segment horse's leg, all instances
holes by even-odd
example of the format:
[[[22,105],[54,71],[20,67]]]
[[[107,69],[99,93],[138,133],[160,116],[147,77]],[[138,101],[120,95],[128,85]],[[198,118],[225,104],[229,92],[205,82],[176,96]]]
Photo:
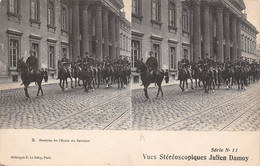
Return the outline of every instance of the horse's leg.
[[[38,95],[40,91],[41,88],[40,87],[39,83],[37,83],[38,85],[37,98],[38,96]]]
[[[190,77],[191,83],[191,89],[193,89],[194,90],[192,77]]]
[[[184,86],[185,82],[185,78],[182,82],[182,90],[183,88],[182,92],[184,92],[185,88]]]
[[[26,83],[28,84],[24,84],[24,89],[26,97],[29,98],[28,89],[28,87],[30,83]]]
[[[59,84],[63,92],[64,88],[64,83],[62,87],[62,85],[63,79],[60,78],[60,83]]]
[[[163,93],[161,85],[161,83],[159,87],[161,91],[161,95],[163,98]]]
[[[183,92],[183,89],[181,85],[182,82],[180,78],[179,88],[180,87]]]
[[[185,80],[186,84],[186,90],[188,90],[188,81],[187,83],[188,79]]]
[[[120,79],[119,76],[117,80],[119,81],[117,81],[118,83],[118,88],[120,88]]]
[[[236,80],[238,87],[238,91],[240,88],[240,82],[238,77]]]
[[[73,81],[71,76],[70,78],[71,82],[71,88],[74,89],[73,85]],[[76,83],[75,82],[75,84],[76,84]]]
[[[157,84],[158,86],[158,91],[156,97],[157,99],[160,91],[160,88],[159,84]]]
[[[202,81],[204,89],[204,93],[208,93],[207,86],[207,81],[205,80]]]
[[[148,92],[147,94],[147,89],[149,85],[148,83],[146,86],[145,84],[144,90],[146,99],[149,99]]]

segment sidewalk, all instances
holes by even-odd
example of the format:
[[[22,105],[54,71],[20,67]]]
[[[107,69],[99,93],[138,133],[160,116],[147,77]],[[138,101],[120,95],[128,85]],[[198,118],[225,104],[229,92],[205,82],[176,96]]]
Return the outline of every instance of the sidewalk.
[[[11,89],[24,88],[24,85],[21,85],[21,82],[17,82],[13,83],[1,83],[0,86],[0,90],[6,90]],[[53,79],[49,79],[48,82],[44,82],[44,81],[43,79],[42,85],[46,85],[51,84],[59,83],[59,80]],[[34,82],[29,85],[30,86],[36,86]]]
[[[179,84],[179,80],[170,79],[168,84],[165,83],[165,79],[164,81],[163,79],[162,86],[169,86]],[[138,89],[142,89],[145,87],[143,86],[139,86],[143,83],[139,82],[141,83],[132,83],[131,85],[131,89],[133,90]],[[150,84],[148,88],[154,88],[155,86],[155,84],[153,83],[151,84]]]

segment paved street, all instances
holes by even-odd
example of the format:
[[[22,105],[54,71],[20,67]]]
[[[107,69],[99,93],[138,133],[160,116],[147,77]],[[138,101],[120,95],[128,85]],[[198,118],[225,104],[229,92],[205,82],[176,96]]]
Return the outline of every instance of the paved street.
[[[154,99],[158,88],[149,88],[148,92],[150,99],[146,101],[144,94],[143,89],[132,90],[132,108],[133,130],[169,130],[178,131],[182,130],[191,131],[220,131],[224,130],[233,131],[253,131],[260,130],[260,82],[249,86],[246,90],[237,90],[237,86],[234,86],[233,89],[226,90],[224,86],[221,86],[220,89],[205,95],[201,88],[194,91],[192,90],[182,93],[178,85],[165,86],[163,87],[164,97],[162,98]]]
[[[44,96],[40,96],[36,98],[37,87],[30,87],[29,90],[30,99],[26,99],[23,88],[0,91],[0,128],[31,129],[81,129],[114,130],[127,130],[131,129],[130,92],[129,87],[126,89],[117,89],[116,86],[107,89],[103,86],[99,89],[86,93],[82,88],[72,89],[62,92],[58,84],[43,85]]]

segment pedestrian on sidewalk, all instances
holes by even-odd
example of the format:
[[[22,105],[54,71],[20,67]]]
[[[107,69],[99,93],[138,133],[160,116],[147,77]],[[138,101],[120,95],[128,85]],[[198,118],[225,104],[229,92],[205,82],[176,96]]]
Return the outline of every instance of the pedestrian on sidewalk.
[[[168,69],[166,69],[165,76],[165,81],[167,85],[169,82],[169,74]]]
[[[48,82],[48,74],[47,67],[44,72],[44,78],[45,82]]]

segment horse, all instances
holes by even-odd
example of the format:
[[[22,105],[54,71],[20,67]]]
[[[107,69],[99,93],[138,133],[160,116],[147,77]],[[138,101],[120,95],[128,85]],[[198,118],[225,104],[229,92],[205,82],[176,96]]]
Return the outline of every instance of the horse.
[[[75,87],[76,87],[78,86],[76,85],[81,86],[80,84],[80,80],[82,80],[82,76],[81,73],[82,69],[82,65],[79,63],[75,63],[73,64],[72,65],[72,76],[75,80]]]
[[[114,67],[113,69],[112,65],[104,65],[102,69],[102,75],[105,85],[106,83],[106,88],[109,88],[107,87],[112,86],[112,77],[114,73]]]
[[[127,80],[127,73],[128,75],[127,71],[128,72],[126,67],[125,66],[117,65],[115,68],[114,75],[115,79],[116,79],[118,84],[118,88],[126,88]]]
[[[203,65],[202,68],[202,75],[201,80],[203,84],[204,89],[204,93],[209,93],[209,90],[211,86],[212,78],[212,74],[208,68],[208,67],[207,65]]]
[[[61,65],[61,61],[59,59],[58,64],[59,67],[58,72],[58,78],[60,81],[59,85],[61,88],[63,92],[65,90],[64,85],[65,81],[66,83],[66,90],[68,87],[68,83],[67,78],[70,78],[71,82],[71,87],[73,90],[74,86],[73,88],[73,83],[71,75],[71,73],[68,68],[65,68],[65,65],[69,65],[69,63]]]
[[[89,64],[85,63],[83,65],[82,72],[82,76],[83,86],[85,90],[83,91],[85,92],[89,92],[89,89],[92,89],[91,82],[92,84],[93,76],[93,72],[92,72]]]
[[[149,69],[146,65],[142,60],[137,60],[137,72],[140,73],[142,82],[143,82],[144,90],[146,99],[149,99],[148,92],[147,94],[147,89],[151,83],[153,83],[157,84],[158,88],[158,91],[156,97],[157,99],[160,91],[163,98],[163,93],[161,85],[164,78],[164,71],[162,70],[157,70],[155,74],[153,75],[151,74]]]
[[[214,74],[213,72],[214,78],[215,85],[219,88],[217,89],[219,89],[221,82],[221,75],[222,71],[220,66],[216,66],[213,70]]]
[[[28,66],[23,60],[23,58],[20,59],[18,59],[17,64],[17,72],[18,70],[21,74],[22,84],[24,85],[24,89],[26,97],[29,98],[28,90],[28,86],[29,86],[31,82],[36,82],[34,83],[38,85],[37,97],[38,97],[40,90],[43,97],[42,83],[44,76],[44,71],[43,69],[39,70],[39,68],[35,73],[31,73]]]
[[[179,62],[178,67],[179,65],[178,76],[178,77],[180,81],[179,86],[182,90],[183,93],[184,91],[184,83],[186,83],[186,90],[188,90],[188,84],[187,80],[190,79],[191,81],[191,88],[194,89],[193,86],[193,82],[189,71],[186,71],[188,70],[184,68],[181,62]]]
[[[201,86],[200,87],[200,82],[202,79],[202,68],[197,65],[193,64],[191,67],[192,71],[192,77],[195,81],[195,87],[197,90],[197,86],[198,84],[200,88]]]
[[[228,89],[231,88],[231,82],[234,82],[232,80],[233,76],[233,72],[234,73],[232,68],[230,67],[228,67],[224,65],[223,69],[221,74],[224,81],[227,86],[226,88]]]
[[[247,75],[245,69],[241,66],[235,66],[234,74],[234,78],[235,78],[238,85],[238,91],[240,88],[245,90],[246,89],[245,85],[246,87],[246,81]]]

